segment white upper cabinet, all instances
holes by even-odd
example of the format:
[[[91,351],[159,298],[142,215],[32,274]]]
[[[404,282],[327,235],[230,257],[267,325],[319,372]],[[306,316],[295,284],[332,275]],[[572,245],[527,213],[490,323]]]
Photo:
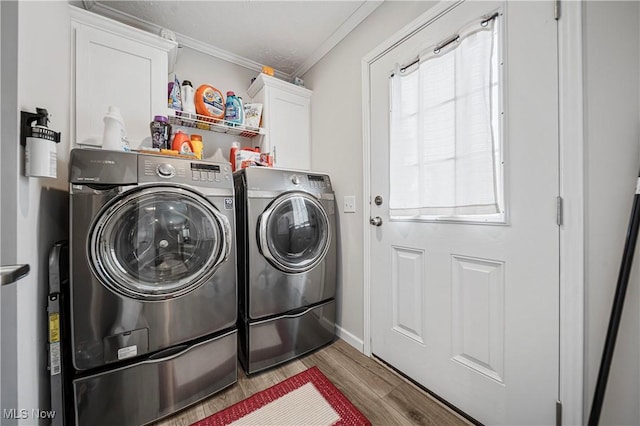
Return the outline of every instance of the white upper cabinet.
[[[138,149],[143,144],[149,146],[150,130],[149,125],[155,115],[165,115],[167,110],[168,62],[168,52],[177,47],[176,43],[77,8],[70,6],[75,58],[72,115],[71,127],[75,132],[75,140],[76,144],[101,146],[104,126],[103,119],[110,105],[118,107],[124,120],[129,142],[132,149]]]
[[[310,135],[310,115],[312,91],[260,73],[247,91],[253,103],[263,103],[262,126],[266,131],[261,144],[261,151],[270,152],[274,159],[274,167],[309,170],[311,162]]]

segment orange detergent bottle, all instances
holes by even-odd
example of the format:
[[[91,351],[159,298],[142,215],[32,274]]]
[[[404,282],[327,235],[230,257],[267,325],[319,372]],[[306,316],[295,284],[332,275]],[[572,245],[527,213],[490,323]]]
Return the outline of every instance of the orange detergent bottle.
[[[222,93],[216,88],[210,85],[205,84],[200,86],[195,93],[195,101],[196,113],[202,116],[215,119],[211,121],[223,120],[225,112],[225,102]]]
[[[172,150],[177,151],[181,154],[193,153],[193,149],[192,145],[190,141],[190,136],[187,134],[180,131],[177,131],[174,136],[172,144]]]

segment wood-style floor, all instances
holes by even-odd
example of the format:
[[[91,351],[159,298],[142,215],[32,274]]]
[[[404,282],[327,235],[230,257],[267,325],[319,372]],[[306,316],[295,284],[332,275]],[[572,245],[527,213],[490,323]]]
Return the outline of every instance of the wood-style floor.
[[[418,388],[378,362],[365,356],[344,341],[337,341],[313,353],[273,369],[247,377],[240,368],[238,372],[238,383],[215,395],[155,424],[154,426],[187,426],[298,373],[315,366],[375,425],[469,425],[469,422]]]

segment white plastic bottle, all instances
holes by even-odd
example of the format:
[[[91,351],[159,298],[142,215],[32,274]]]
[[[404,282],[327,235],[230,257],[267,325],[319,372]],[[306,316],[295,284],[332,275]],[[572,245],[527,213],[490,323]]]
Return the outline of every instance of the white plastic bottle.
[[[104,129],[102,147],[104,149],[120,151],[130,151],[129,144],[123,119],[118,108],[114,106],[109,106],[104,118]]]
[[[184,80],[181,87],[181,91],[182,107],[183,115],[187,115],[187,117],[195,119],[196,110],[194,97],[195,91],[192,84],[189,80]]]

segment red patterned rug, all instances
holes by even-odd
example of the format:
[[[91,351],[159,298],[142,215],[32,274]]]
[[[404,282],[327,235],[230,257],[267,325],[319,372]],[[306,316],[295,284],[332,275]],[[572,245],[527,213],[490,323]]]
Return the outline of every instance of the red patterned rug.
[[[279,383],[194,424],[193,426],[214,426],[231,425],[238,426],[242,425],[251,426],[283,426],[287,425],[296,426],[328,426],[332,425],[351,426],[371,426],[370,421],[327,379],[317,367],[313,367]]]

